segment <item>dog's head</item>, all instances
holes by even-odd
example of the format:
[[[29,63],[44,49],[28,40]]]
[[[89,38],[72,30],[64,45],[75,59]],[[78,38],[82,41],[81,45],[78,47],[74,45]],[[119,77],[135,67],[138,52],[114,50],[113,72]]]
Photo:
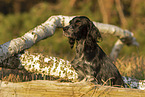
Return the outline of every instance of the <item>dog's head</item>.
[[[101,39],[101,36],[98,29],[97,29],[93,23],[93,22],[90,21],[87,17],[83,16],[79,16],[74,18],[69,22],[71,24],[63,28],[64,34],[65,36],[69,38],[69,42],[71,46],[72,49],[75,42],[75,40],[86,39],[90,40],[88,41],[93,41],[98,42],[99,39]]]

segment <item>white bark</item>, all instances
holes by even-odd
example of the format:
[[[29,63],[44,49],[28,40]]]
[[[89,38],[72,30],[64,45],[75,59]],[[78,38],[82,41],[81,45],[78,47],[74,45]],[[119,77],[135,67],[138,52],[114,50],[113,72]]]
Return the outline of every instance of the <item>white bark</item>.
[[[117,58],[124,44],[123,43],[120,39],[118,39],[113,48],[110,54],[110,58],[115,61],[116,61]],[[127,41],[128,43],[132,43],[128,45],[140,46],[139,45],[139,44],[134,37],[126,37],[126,40],[123,42]],[[127,39],[130,38],[132,39]]]
[[[61,28],[64,26],[68,25],[70,20],[74,17],[76,16],[65,16],[59,15],[57,16],[51,16],[47,21],[31,30],[25,34],[21,37],[14,39],[1,45],[0,46],[0,63],[1,63],[6,59],[15,54],[19,53],[21,51],[29,48],[39,41],[53,35],[55,31],[56,27]],[[95,25],[97,26],[101,33],[107,33],[117,36],[119,38],[132,37],[129,39],[132,39],[133,35],[131,32],[124,30],[116,26],[106,24],[98,23],[94,22]],[[130,44],[134,44],[136,43],[132,43]]]
[[[66,25],[68,25],[69,21],[70,20],[74,17],[63,16],[59,15],[61,16],[52,16],[44,23],[36,27],[25,34],[21,37],[14,39],[1,45],[0,46],[0,62],[1,64],[3,60],[4,61],[7,57],[8,58],[13,55],[20,52],[21,51],[31,47],[32,46],[39,41],[48,37],[54,34],[56,27],[62,27]]]
[[[111,53],[110,54],[111,59],[114,61],[115,61],[118,56],[119,53],[123,46],[123,44],[121,40],[119,39],[118,39],[113,48]]]
[[[75,81],[77,80],[78,76],[76,72],[71,65],[69,61],[58,58],[57,57],[45,56],[41,54],[35,53],[31,54],[27,52],[25,52],[25,53],[19,56],[20,63],[18,67],[18,69],[20,69],[24,67],[27,71],[37,74],[42,74],[42,76],[51,76],[55,78],[55,77],[62,78],[62,79],[65,78],[68,80]]]

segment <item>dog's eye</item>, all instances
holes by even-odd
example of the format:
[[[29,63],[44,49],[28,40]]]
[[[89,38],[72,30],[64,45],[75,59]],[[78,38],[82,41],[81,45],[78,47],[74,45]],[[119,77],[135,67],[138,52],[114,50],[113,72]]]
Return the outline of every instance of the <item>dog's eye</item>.
[[[81,23],[80,21],[76,21],[75,25],[79,26]]]

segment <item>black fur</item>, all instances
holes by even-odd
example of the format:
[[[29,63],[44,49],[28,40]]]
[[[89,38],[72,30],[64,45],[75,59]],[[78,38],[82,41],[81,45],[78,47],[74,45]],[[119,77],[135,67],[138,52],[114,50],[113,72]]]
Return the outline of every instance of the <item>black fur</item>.
[[[85,77],[85,80],[93,82],[95,81],[96,82],[99,84],[105,84],[103,83],[107,81],[107,85],[108,84],[115,85],[120,85],[124,86],[124,83],[120,74],[117,68],[116,67],[107,56],[97,43],[101,38],[101,35],[99,31],[94,25],[87,17],[83,16],[73,18],[70,22],[70,25],[63,28],[64,32],[64,35],[69,38],[69,42],[71,46],[72,49],[76,40],[76,55],[74,59],[71,63],[74,68],[77,72],[79,76],[79,80],[83,80]],[[106,80],[110,80],[108,81]]]

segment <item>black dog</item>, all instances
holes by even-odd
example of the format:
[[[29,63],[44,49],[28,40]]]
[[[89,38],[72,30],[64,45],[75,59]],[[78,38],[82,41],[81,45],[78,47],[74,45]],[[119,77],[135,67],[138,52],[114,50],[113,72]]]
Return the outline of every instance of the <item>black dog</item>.
[[[69,38],[69,42],[71,46],[72,49],[76,40],[76,54],[75,58],[72,62],[72,65],[74,69],[75,69],[79,76],[79,80],[83,80],[85,77],[85,80],[93,82],[95,81],[96,82],[99,84],[104,84],[105,81],[108,85],[120,85],[124,86],[124,81],[123,83],[122,77],[116,67],[107,56],[97,43],[101,37],[101,36],[98,29],[95,26],[87,17],[83,16],[73,18],[70,22],[70,25],[63,28],[64,32],[64,35]]]

